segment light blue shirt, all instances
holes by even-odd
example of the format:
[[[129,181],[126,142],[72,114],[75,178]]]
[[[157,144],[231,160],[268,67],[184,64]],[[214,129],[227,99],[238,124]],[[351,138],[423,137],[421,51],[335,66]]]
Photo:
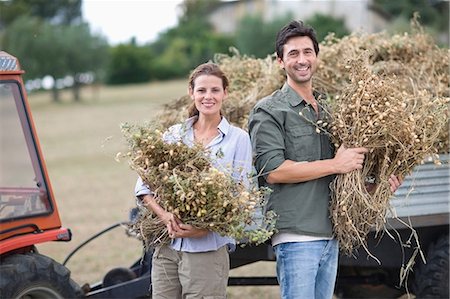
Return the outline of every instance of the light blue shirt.
[[[242,180],[248,185],[248,178],[253,171],[252,162],[252,148],[248,133],[241,129],[232,125],[223,117],[218,126],[219,133],[206,147],[211,153],[213,166],[224,172],[229,172],[238,181]],[[210,232],[203,237],[197,238],[176,238],[172,240],[171,247],[176,250],[187,252],[199,252],[214,251],[227,244],[230,250],[234,250],[236,241],[228,237],[223,237],[214,232]],[[195,116],[185,121],[185,123],[172,126],[164,134],[164,138],[167,142],[172,143],[180,141],[189,146],[194,145],[194,132],[193,125],[197,118]],[[148,185],[139,177],[136,184],[135,191],[136,196],[146,195],[152,193]]]

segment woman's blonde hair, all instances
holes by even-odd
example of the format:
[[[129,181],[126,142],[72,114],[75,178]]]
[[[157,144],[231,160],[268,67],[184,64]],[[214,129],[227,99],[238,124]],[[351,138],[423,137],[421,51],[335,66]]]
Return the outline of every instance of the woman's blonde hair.
[[[223,88],[225,90],[229,87],[229,83],[228,79],[224,73],[217,64],[213,63],[205,63],[196,67],[191,73],[189,79],[189,89],[193,91],[195,86],[195,81],[199,76],[204,75],[210,75],[218,77],[222,80]],[[196,107],[194,102],[188,107],[188,113],[189,117],[199,115],[199,112]]]

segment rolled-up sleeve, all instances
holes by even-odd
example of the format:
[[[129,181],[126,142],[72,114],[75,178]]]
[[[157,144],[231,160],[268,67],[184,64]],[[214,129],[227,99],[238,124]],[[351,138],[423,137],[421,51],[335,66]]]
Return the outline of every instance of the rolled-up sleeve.
[[[285,160],[285,145],[283,128],[274,115],[272,114],[266,109],[257,106],[251,113],[249,121],[249,131],[254,153],[255,153],[255,167],[259,175],[263,175],[266,180],[268,174],[280,166]]]
[[[141,177],[138,177],[135,187],[135,196],[138,197],[144,195],[148,195],[152,194],[153,196],[153,193],[148,185],[143,181]]]

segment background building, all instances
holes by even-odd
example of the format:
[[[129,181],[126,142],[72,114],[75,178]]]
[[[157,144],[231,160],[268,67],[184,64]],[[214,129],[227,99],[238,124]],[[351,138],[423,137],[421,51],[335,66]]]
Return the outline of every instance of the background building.
[[[384,30],[388,22],[382,15],[372,8],[372,0],[329,0],[325,1],[317,0],[298,0],[294,1],[276,0],[242,0],[222,2],[209,16],[209,20],[217,32],[224,33],[235,33],[239,22],[245,15],[253,15],[257,14],[263,17],[264,21],[270,21],[278,17],[282,17],[291,14],[294,19],[303,20],[309,18],[318,13],[331,16],[331,17],[344,19],[346,27],[351,31],[357,31],[362,30],[369,33],[372,33]]]

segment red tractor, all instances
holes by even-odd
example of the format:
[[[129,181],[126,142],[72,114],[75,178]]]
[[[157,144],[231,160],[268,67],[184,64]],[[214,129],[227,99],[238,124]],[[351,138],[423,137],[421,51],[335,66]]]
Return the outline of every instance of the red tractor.
[[[73,298],[82,296],[81,288],[70,278],[70,271],[49,257],[39,254],[35,245],[41,243],[51,241],[71,241],[71,233],[69,229],[62,227],[56,204],[36,134],[29,108],[22,78],[23,72],[16,58],[4,52],[0,52],[0,125],[2,129],[0,137],[1,154],[0,159],[1,170],[0,177],[0,256],[1,260],[0,269],[0,298]]]

